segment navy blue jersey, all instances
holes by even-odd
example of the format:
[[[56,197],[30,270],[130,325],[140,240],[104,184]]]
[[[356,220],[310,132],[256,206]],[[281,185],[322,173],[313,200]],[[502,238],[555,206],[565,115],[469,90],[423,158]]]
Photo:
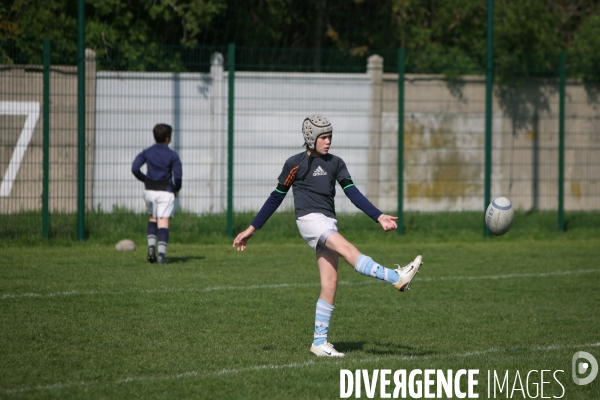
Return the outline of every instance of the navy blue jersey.
[[[278,180],[280,185],[293,188],[293,192],[296,218],[312,213],[321,213],[332,218],[336,217],[334,199],[336,192],[336,181],[343,187],[342,181],[350,176],[344,161],[339,157],[332,154],[326,154],[320,157],[311,157],[304,151],[287,159]]]
[[[376,222],[382,214],[355,186],[343,160],[336,156],[329,154],[318,157],[310,157],[305,151],[287,159],[278,180],[277,188],[271,194],[254,219],[251,225],[258,229],[262,227],[283,201],[290,188],[293,188],[296,218],[312,213],[319,213],[332,218],[336,217],[334,199],[336,192],[334,183],[338,182],[351,202]]]
[[[156,144],[144,150],[138,154],[132,164],[131,169],[136,178],[144,183],[147,190],[161,190],[171,192],[177,192],[181,189],[182,175],[182,165],[179,157],[177,153],[169,148],[167,144]],[[140,170],[143,164],[147,164],[147,173],[146,175]]]

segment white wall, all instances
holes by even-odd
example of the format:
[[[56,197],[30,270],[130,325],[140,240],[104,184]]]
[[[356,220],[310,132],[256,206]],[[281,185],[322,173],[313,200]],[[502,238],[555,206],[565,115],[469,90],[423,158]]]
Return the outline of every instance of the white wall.
[[[130,172],[131,162],[142,149],[153,144],[152,129],[157,122],[171,124],[175,131],[171,147],[179,153],[183,164],[183,187],[179,197],[179,207],[197,213],[225,212],[227,203],[227,73],[213,71],[213,74],[131,73],[98,72],[97,78],[96,145],[93,195],[95,207],[109,212],[115,206],[142,211],[144,207],[141,199],[143,187]],[[330,119],[335,130],[332,152],[345,160],[358,186],[366,189],[366,160],[368,143],[369,81],[365,74],[301,74],[236,72],[235,88],[234,175],[234,211],[257,211],[277,184],[277,179],[286,158],[303,150],[301,127],[304,117],[314,113],[322,113]],[[339,212],[357,210],[341,192],[336,199]],[[280,209],[290,209],[293,205],[291,193]]]

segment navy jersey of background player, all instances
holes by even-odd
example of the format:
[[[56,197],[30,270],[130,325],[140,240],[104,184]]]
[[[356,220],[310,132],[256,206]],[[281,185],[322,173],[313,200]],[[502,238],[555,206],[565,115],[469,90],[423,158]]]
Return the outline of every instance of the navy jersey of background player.
[[[170,149],[167,144],[154,144],[154,145],[140,152],[135,159],[132,166],[132,171],[138,180],[144,182],[146,190],[158,190],[172,192],[177,192],[181,186],[182,172],[182,165],[179,157],[176,152]],[[147,174],[142,173],[140,169],[144,163],[147,165]]]
[[[342,181],[350,176],[345,163],[341,158],[330,153],[319,157],[312,157],[304,151],[289,158],[285,163],[278,180],[281,185],[294,188],[293,192],[295,209],[297,218],[316,212],[321,213],[332,218],[336,218],[334,199],[336,192],[335,185],[337,181],[343,186]]]

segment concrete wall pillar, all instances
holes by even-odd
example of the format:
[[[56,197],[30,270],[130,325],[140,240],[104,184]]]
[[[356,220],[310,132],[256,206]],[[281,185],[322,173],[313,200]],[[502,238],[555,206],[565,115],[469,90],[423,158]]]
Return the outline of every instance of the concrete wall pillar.
[[[85,65],[86,86],[85,88],[86,94],[86,117],[85,121],[86,131],[86,136],[85,149],[86,153],[85,188],[85,201],[86,209],[90,210],[93,209],[93,189],[95,142],[95,132],[96,124],[95,120],[96,100],[96,72],[97,68],[96,63],[96,53],[91,49],[85,49],[85,56],[86,60]]]
[[[383,94],[383,57],[377,55],[373,55],[368,58],[367,69],[367,74],[370,78],[371,91],[369,121],[369,134],[368,169],[367,175],[368,179],[367,196],[372,203],[377,207],[379,203],[379,179],[378,175],[380,159],[381,135],[381,117],[383,109],[382,92]]]
[[[212,151],[210,153],[210,172],[209,174],[210,212],[218,212],[226,208],[226,188],[225,172],[223,169],[223,160],[226,160],[226,136],[224,130],[224,58],[221,53],[216,52],[211,55],[211,63],[210,72],[211,80],[209,93],[210,105],[210,146]]]

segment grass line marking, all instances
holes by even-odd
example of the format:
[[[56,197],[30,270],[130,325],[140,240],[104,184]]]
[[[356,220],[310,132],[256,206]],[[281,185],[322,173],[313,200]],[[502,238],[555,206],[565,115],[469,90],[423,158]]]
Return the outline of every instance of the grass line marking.
[[[232,375],[247,372],[265,370],[273,370],[295,368],[302,368],[317,365],[316,361],[310,360],[310,361],[299,363],[259,365],[235,369],[225,369],[218,371],[211,371],[205,372],[193,371],[170,375],[129,377],[110,381],[87,381],[62,383],[58,383],[50,385],[41,385],[30,387],[7,389],[0,389],[0,393],[11,394],[45,390],[59,390],[64,388],[81,387],[87,387],[97,385],[123,384],[134,382],[170,381],[188,378],[207,378],[214,376]],[[347,362],[353,362],[370,363],[388,360],[397,360],[404,361],[417,360],[421,361],[441,357],[452,357],[461,358],[477,356],[490,353],[497,353],[505,351],[510,351],[511,349],[490,348],[486,350],[449,354],[398,356],[385,356],[354,358],[350,357],[342,359],[328,359],[326,358],[319,360],[318,365],[327,364],[342,365]],[[540,346],[522,350],[527,351],[552,351],[572,348],[577,349],[593,347],[600,347],[600,342],[576,345],[560,345]]]
[[[75,290],[60,292],[44,293],[3,294],[0,298],[0,300],[32,298],[48,298],[72,296],[115,295],[122,295],[134,293],[141,294],[156,294],[186,292],[238,291],[247,290],[277,289],[288,288],[311,287],[318,287],[320,283],[316,283],[278,284],[271,284],[240,286],[221,286],[201,288],[164,288],[133,291],[98,291],[94,290],[88,291],[79,291]],[[493,280],[521,278],[543,278],[557,276],[587,274],[600,272],[600,269],[585,269],[587,270],[564,271],[557,271],[541,273],[506,274],[502,275],[482,276],[453,276],[425,278],[419,278],[419,282],[430,282],[464,280]],[[362,282],[342,281],[338,282],[339,285],[346,286],[352,286],[382,283],[382,281],[376,280],[367,280]]]

